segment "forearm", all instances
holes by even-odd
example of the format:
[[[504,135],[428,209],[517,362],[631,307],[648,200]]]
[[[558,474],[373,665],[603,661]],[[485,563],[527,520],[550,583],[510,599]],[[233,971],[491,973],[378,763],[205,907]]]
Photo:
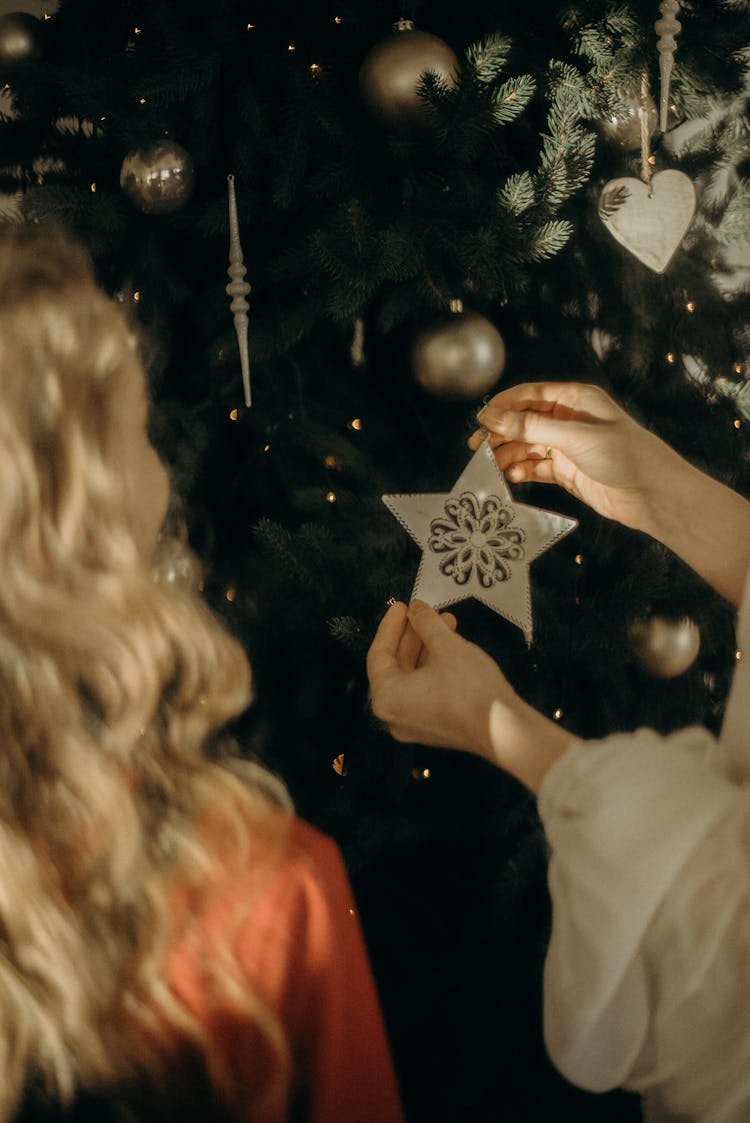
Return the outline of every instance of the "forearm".
[[[640,528],[661,542],[681,558],[734,606],[739,606],[750,566],[750,503],[737,493],[697,469],[674,453],[663,465],[651,494]]]

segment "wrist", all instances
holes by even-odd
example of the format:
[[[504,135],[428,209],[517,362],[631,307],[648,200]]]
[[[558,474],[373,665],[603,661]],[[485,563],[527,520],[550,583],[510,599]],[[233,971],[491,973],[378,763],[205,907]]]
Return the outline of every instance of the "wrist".
[[[482,754],[489,760],[508,772],[536,794],[547,772],[562,754],[573,739],[567,731],[516,697],[510,702],[498,699],[493,700],[490,708]]]

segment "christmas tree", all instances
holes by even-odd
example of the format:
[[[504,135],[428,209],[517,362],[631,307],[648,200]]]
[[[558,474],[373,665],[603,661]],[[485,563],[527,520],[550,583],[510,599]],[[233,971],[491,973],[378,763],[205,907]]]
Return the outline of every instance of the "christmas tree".
[[[409,1115],[413,1120],[612,1121],[639,1119],[638,1103],[626,1094],[587,1096],[556,1076],[543,1052],[540,1012],[541,969],[549,926],[545,843],[533,802],[516,783],[477,759],[392,743],[370,716],[363,656],[389,596],[408,600],[420,554],[380,500],[384,492],[448,492],[468,460],[466,441],[483,400],[500,386],[546,377],[595,381],[697,465],[748,495],[747,293],[730,273],[732,248],[750,236],[745,3],[687,4],[662,3],[606,0],[542,5],[539,10],[482,4],[270,3],[265,0],[63,0],[47,17],[0,16],[3,164],[0,180],[10,218],[59,218],[90,246],[102,282],[138,322],[149,347],[156,439],[168,458],[207,597],[245,643],[254,664],[257,699],[236,730],[242,747],[283,775],[301,813],[334,835],[344,850],[359,900]],[[718,729],[736,656],[731,609],[677,559],[643,536],[598,518],[566,495],[525,484],[515,497],[579,520],[579,527],[531,567],[534,639],[471,600],[456,607],[461,632],[490,650],[523,697],[583,738],[648,725],[665,732],[694,722]],[[657,260],[638,216],[641,197],[657,201],[668,236]],[[248,304],[249,383],[242,382],[243,301]],[[235,197],[237,242],[230,262],[229,176]],[[669,90],[659,65],[674,57]]]

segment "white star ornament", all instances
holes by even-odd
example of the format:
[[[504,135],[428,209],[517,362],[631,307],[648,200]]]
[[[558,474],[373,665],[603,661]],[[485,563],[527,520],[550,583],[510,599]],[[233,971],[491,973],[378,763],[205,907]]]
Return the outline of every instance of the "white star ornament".
[[[440,610],[465,599],[475,598],[520,628],[529,644],[533,635],[529,567],[537,557],[577,527],[577,520],[514,501],[504,476],[497,465],[489,443],[485,440],[470,460],[450,494],[387,494],[381,499],[423,551],[412,595]]]

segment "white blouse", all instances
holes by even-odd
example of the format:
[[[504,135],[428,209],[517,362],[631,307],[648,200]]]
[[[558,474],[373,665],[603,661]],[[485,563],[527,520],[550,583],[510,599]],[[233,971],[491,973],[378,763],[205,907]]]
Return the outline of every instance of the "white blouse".
[[[573,742],[545,776],[537,801],[551,850],[549,880],[553,909],[552,934],[545,967],[545,1037],[552,1060],[570,1081],[596,1092],[620,1086],[641,1093],[647,1123],[750,1123],[750,617],[750,581],[739,617],[738,647],[746,656],[738,663],[720,738],[697,726],[664,737],[645,729],[592,742]]]

